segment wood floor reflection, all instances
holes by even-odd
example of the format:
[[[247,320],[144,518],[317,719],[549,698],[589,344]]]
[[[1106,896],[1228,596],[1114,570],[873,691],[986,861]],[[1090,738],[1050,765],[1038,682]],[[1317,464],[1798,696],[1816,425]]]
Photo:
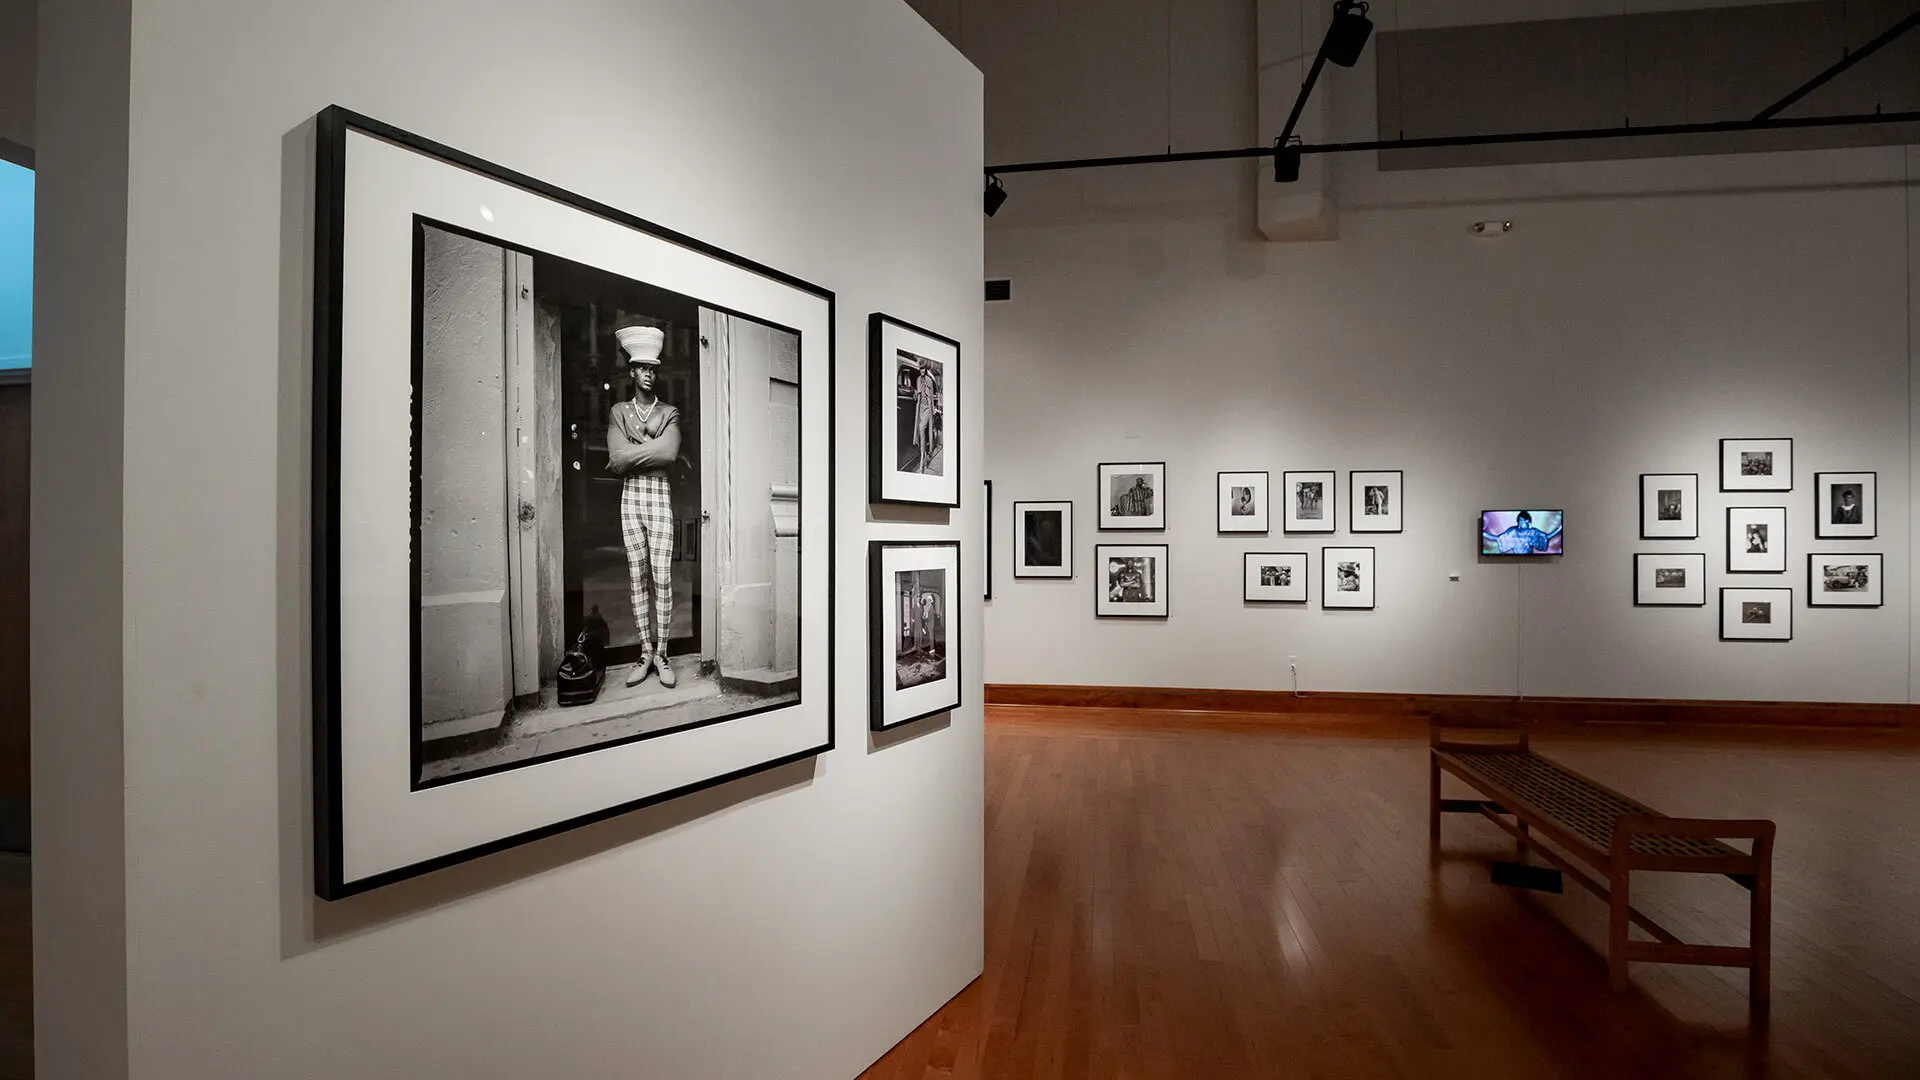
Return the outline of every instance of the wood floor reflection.
[[[1427,844],[1424,729],[1322,718],[1247,718],[991,708],[988,731],[986,974],[864,1074],[866,1078],[1001,1078],[1390,1077],[1474,1080],[1586,1077],[1920,1077],[1920,745],[1909,735],[1634,730],[1541,735],[1535,748],[1670,813],[1777,819],[1774,1006],[1759,1023],[1749,1018],[1744,972],[1635,965],[1632,991],[1611,993],[1602,956],[1607,912],[1592,896],[1516,893],[1488,883],[1488,859],[1511,856],[1512,844],[1488,822],[1450,815],[1438,859]],[[1690,875],[1639,875],[1634,888],[1650,914],[1691,940],[1744,943],[1745,896],[1733,883]]]

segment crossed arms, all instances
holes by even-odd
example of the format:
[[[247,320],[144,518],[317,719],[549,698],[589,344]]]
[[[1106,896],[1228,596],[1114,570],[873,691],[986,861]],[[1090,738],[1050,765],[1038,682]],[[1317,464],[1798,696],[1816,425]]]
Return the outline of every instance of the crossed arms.
[[[609,471],[617,475],[648,472],[665,468],[679,457],[681,436],[676,410],[666,417],[661,432],[655,436],[647,436],[643,431],[636,436],[628,431],[617,405],[608,428]]]

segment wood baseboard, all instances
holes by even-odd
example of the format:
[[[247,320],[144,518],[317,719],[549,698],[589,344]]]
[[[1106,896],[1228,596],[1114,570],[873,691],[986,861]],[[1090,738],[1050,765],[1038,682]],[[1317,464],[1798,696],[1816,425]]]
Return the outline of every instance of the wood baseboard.
[[[1920,731],[1920,707],[1904,704],[1831,703],[1486,696],[1463,695],[1303,692],[1144,687],[988,684],[986,703],[1010,706],[1344,716],[1358,719],[1433,718],[1461,724],[1567,725],[1609,723],[1717,725],[1759,727],[1805,727]]]

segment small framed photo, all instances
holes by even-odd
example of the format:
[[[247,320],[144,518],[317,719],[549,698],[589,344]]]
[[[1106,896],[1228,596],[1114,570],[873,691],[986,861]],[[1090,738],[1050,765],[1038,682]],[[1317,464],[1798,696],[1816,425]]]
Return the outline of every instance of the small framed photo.
[[[1699,474],[1642,474],[1641,479],[1641,538],[1645,540],[1691,540],[1699,537]]]
[[[1356,533],[1399,533],[1403,531],[1403,471],[1355,471],[1350,474],[1350,531]]]
[[[957,341],[880,313],[873,313],[869,320],[870,406],[870,501],[956,507],[960,506],[959,388],[960,345]]]
[[[1792,641],[1792,590],[1787,588],[1721,588],[1721,641]]]
[[[1265,533],[1269,531],[1269,512],[1268,497],[1269,475],[1266,471],[1252,472],[1220,472],[1217,477],[1218,523],[1217,531],[1221,533]]]
[[[1303,553],[1248,553],[1244,555],[1243,602],[1306,604],[1308,600],[1308,554]]]
[[[1098,529],[1104,531],[1128,530],[1157,531],[1166,529],[1165,495],[1166,469],[1165,463],[1103,463],[1098,466]]]
[[[1375,552],[1373,547],[1327,547],[1322,550],[1323,580],[1321,603],[1322,609],[1348,609],[1373,610],[1376,605]]]
[[[1635,606],[1679,606],[1702,607],[1706,604],[1706,553],[1641,553],[1634,556]]]
[[[983,551],[982,560],[983,599],[990,602],[993,598],[993,555],[994,517],[993,484],[992,480],[983,480],[983,508],[984,524],[982,542]]]
[[[1815,473],[1816,535],[1819,539],[1867,540],[1877,537],[1877,472],[1852,472],[1848,473]]]
[[[1071,578],[1073,574],[1073,504],[1069,501],[1049,502],[1017,502],[1013,504],[1014,538],[1013,546],[1015,578]]]
[[[1784,573],[1787,568],[1787,511],[1785,507],[1729,507],[1727,513],[1727,569],[1729,573]]]
[[[1721,491],[1726,492],[1785,492],[1793,489],[1793,440],[1789,438],[1749,439],[1721,439]]]
[[[960,543],[956,541],[903,542],[880,540],[870,542],[870,729],[884,730],[957,709],[961,703],[960,656]]]
[[[1290,533],[1330,533],[1336,531],[1336,475],[1334,471],[1283,472],[1283,531]]]
[[[1816,554],[1809,556],[1808,605],[1814,607],[1881,607],[1884,603],[1884,556],[1880,554]]]
[[[1166,619],[1169,609],[1167,592],[1169,549],[1167,545],[1095,545],[1096,579],[1096,616],[1104,618],[1133,618]]]

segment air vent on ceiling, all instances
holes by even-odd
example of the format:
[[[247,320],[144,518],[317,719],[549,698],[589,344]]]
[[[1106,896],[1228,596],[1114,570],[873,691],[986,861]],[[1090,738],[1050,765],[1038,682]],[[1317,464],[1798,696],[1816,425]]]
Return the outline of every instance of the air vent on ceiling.
[[[990,302],[1010,301],[1011,297],[1011,280],[1006,278],[990,279],[985,282],[985,301]]]

